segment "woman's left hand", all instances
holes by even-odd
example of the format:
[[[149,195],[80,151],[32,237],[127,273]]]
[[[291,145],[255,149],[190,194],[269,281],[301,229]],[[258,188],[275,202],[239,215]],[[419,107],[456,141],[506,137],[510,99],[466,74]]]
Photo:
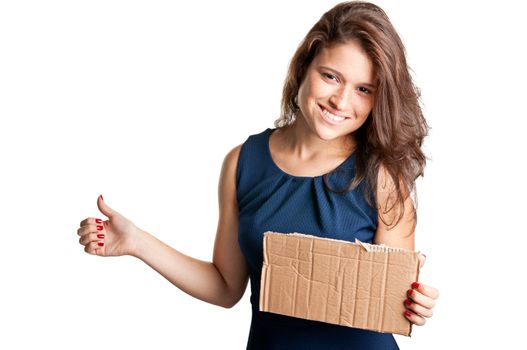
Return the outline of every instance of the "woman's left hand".
[[[426,321],[425,318],[430,318],[433,314],[433,310],[436,300],[439,296],[439,292],[437,289],[418,282],[413,282],[407,293],[408,298],[403,302],[407,310],[405,313],[405,317],[412,323],[420,326],[424,325]],[[420,264],[420,268],[422,268],[427,257],[421,253],[419,257]]]

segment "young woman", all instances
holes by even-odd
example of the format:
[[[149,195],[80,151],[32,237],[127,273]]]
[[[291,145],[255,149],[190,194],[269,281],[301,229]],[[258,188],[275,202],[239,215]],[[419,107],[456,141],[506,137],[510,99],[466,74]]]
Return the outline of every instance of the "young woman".
[[[420,147],[428,129],[419,105],[419,93],[409,74],[402,42],[383,10],[373,4],[362,2],[346,2],[337,5],[321,17],[299,46],[290,64],[283,91],[282,113],[274,128],[253,135],[226,155],[220,175],[219,192],[220,212],[212,262],[197,260],[170,247],[138,227],[106,204],[101,195],[96,203],[108,220],[88,218],[81,222],[78,233],[87,253],[103,256],[133,255],[139,258],[189,295],[207,302],[229,308],[241,299],[250,278],[253,314],[247,349],[398,349],[393,335],[262,312],[258,310],[263,232],[298,232],[351,241],[357,238],[364,242],[413,249],[416,214],[411,194],[415,192],[415,179],[423,173],[426,158]],[[416,282],[409,287],[405,316],[412,324],[423,325],[432,312],[438,292],[435,288]]]

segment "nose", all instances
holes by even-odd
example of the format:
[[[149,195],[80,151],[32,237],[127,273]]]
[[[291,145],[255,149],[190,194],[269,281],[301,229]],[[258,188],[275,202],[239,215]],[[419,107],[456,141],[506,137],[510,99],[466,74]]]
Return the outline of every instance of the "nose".
[[[333,108],[340,111],[348,111],[351,104],[351,88],[347,86],[343,86],[337,90],[336,89],[330,98],[329,101]]]

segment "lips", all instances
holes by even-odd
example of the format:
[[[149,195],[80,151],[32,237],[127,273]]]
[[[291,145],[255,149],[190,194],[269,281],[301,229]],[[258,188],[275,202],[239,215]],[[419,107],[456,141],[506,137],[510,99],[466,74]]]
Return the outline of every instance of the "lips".
[[[319,106],[321,115],[324,120],[328,123],[332,125],[338,125],[342,123],[347,119],[349,119],[349,117],[336,115],[332,113],[321,105],[317,105]]]
[[[340,117],[349,118],[349,116],[347,114],[334,110],[330,107],[326,107],[320,104],[317,105],[323,110],[325,110],[334,115]]]

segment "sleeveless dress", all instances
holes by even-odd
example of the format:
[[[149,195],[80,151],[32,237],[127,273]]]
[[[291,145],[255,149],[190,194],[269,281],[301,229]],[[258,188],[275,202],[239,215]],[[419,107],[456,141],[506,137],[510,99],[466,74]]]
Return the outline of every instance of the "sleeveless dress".
[[[236,177],[237,195],[239,214],[238,241],[249,268],[251,291],[252,319],[247,346],[249,350],[302,349],[348,349],[390,350],[398,347],[392,334],[382,333],[259,311],[259,297],[261,270],[263,262],[263,232],[270,231],[286,233],[296,232],[343,240],[352,241],[356,238],[364,242],[372,243],[377,224],[377,211],[366,204],[361,184],[350,192],[339,193],[331,192],[325,187],[323,176],[309,177],[293,176],[282,171],[272,159],[269,146],[269,136],[275,129],[269,129],[249,137],[241,146]],[[353,152],[336,170],[328,179],[332,189],[344,189],[354,174],[355,155]]]

